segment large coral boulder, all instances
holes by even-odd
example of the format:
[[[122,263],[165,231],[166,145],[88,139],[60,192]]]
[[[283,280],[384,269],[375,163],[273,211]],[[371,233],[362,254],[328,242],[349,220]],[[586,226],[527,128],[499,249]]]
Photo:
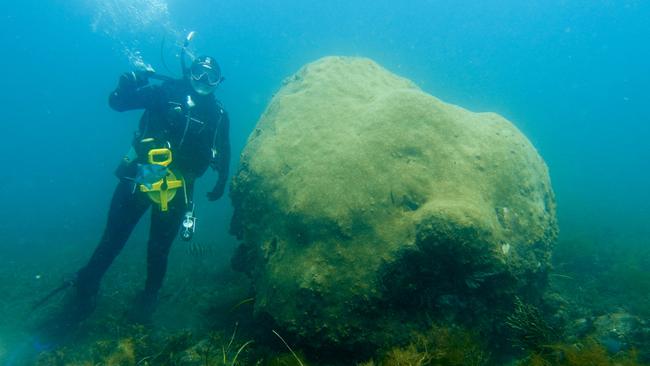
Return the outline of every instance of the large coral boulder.
[[[535,298],[544,285],[552,246],[557,234],[554,198],[546,165],[530,142],[513,124],[495,113],[474,113],[429,96],[410,81],[390,73],[372,61],[364,58],[327,57],[305,66],[285,82],[262,115],[241,156],[240,167],[232,182],[231,195],[235,210],[231,229],[243,241],[232,261],[236,268],[251,273],[255,286],[255,313],[269,315],[284,332],[313,346],[355,349],[400,341],[400,337],[435,320],[456,320],[487,328],[510,307],[512,297]]]

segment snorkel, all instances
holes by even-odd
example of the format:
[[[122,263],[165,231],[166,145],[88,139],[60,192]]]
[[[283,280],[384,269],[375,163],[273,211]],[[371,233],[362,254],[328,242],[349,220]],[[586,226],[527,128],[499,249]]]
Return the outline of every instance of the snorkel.
[[[212,57],[203,55],[198,57],[194,56],[190,51],[189,46],[197,32],[191,30],[185,38],[181,47],[180,57],[181,71],[183,80],[189,81],[194,91],[201,95],[207,95],[212,94],[217,87],[225,78],[221,75],[221,71],[217,62]],[[154,69],[148,64],[144,70],[150,78],[166,81],[174,80],[173,78],[163,75],[156,74]],[[187,56],[191,61],[191,65],[187,66]]]
[[[195,31],[190,31],[184,40],[181,49],[180,58],[182,78],[185,79],[190,79],[190,71],[186,64],[186,56],[193,57],[189,51],[189,45],[193,38],[196,33]],[[157,73],[155,69],[149,64],[144,64],[140,66],[149,78],[162,81],[172,81],[176,79],[173,77]],[[162,58],[162,52],[161,55]]]
[[[182,74],[185,79],[189,78],[190,74],[190,71],[188,67],[187,69],[185,58],[186,60],[186,55],[192,56],[193,55],[189,54],[188,47],[194,36],[196,34],[195,31],[190,31],[186,37],[183,43],[180,56],[181,68]]]

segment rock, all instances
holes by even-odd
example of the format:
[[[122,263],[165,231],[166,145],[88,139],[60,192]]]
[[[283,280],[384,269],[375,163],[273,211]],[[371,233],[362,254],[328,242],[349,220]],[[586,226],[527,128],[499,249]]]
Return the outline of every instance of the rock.
[[[640,346],[645,338],[643,335],[643,330],[646,326],[643,320],[622,310],[596,317],[593,323],[594,330],[592,336],[602,344],[611,354],[615,354],[630,347],[635,346],[639,349],[646,349],[647,345]]]
[[[355,350],[401,340],[412,330],[430,325],[431,319],[459,319],[490,327],[498,314],[509,311],[515,293],[525,299],[538,298],[545,283],[552,247],[557,235],[554,197],[546,165],[533,146],[512,123],[495,113],[474,113],[426,94],[410,81],[390,73],[372,61],[364,58],[327,57],[307,65],[285,81],[262,115],[241,156],[240,167],[230,186],[234,210],[231,231],[243,240],[233,260],[234,267],[251,275],[256,289],[255,313],[268,315],[285,331],[313,347],[331,347]]]

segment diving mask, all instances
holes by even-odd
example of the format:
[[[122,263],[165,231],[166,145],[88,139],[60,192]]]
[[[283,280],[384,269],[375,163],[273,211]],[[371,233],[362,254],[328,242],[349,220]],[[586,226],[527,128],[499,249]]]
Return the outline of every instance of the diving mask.
[[[207,56],[200,56],[195,59],[192,64],[190,69],[190,73],[192,80],[201,82],[211,86],[215,86],[219,84],[222,80],[221,71],[219,66],[215,60],[211,57]]]

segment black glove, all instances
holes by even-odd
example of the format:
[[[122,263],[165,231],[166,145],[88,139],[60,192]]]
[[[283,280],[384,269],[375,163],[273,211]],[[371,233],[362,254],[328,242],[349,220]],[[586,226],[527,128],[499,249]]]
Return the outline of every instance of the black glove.
[[[119,81],[119,88],[129,88],[136,89],[144,86],[148,84],[149,80],[148,81],[150,72],[137,70],[138,71],[127,72],[121,75]]]
[[[209,201],[215,201],[221,198],[223,195],[225,188],[225,181],[224,183],[218,182],[213,189],[213,190],[207,193],[207,197]]]

